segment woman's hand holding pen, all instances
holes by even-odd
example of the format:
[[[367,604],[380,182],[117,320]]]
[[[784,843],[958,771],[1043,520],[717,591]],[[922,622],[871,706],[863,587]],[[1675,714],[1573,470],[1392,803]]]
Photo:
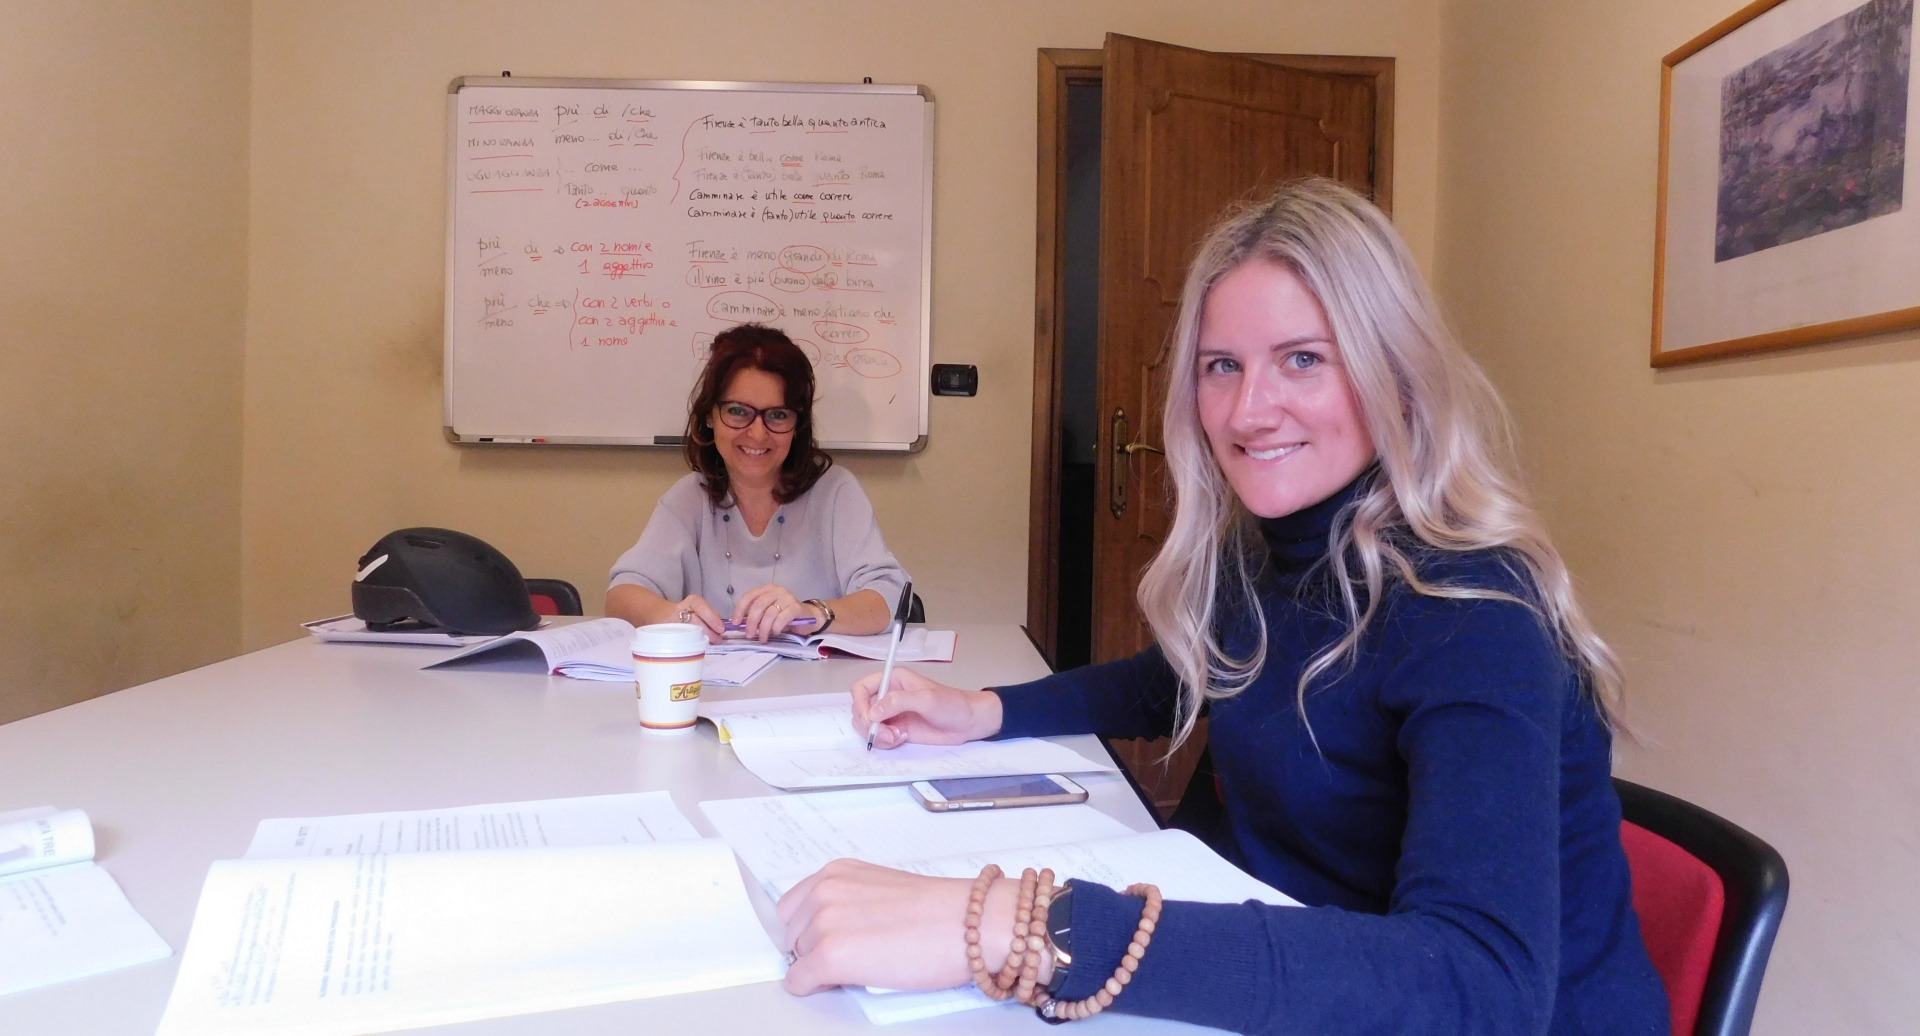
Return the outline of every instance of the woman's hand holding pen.
[[[765,643],[774,635],[789,631],[804,633],[813,631],[822,618],[812,607],[799,600],[790,589],[776,584],[767,584],[749,591],[740,598],[731,621],[740,630],[743,637]]]
[[[852,684],[854,730],[864,730],[877,721],[873,746],[887,750],[906,743],[953,745],[989,737],[998,732],[1002,723],[1001,698],[992,692],[963,690],[936,683],[910,670],[896,667],[892,674],[891,689],[880,698],[880,672],[869,673]]]

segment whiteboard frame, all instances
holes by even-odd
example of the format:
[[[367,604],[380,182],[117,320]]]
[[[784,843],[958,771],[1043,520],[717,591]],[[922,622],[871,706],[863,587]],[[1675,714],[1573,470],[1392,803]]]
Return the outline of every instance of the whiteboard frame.
[[[526,77],[460,76],[450,82],[446,100],[446,154],[447,180],[445,297],[443,303],[443,435],[448,442],[460,445],[557,445],[682,448],[684,436],[655,436],[649,439],[556,436],[546,437],[460,435],[453,430],[453,329],[456,319],[451,279],[454,261],[457,193],[458,92],[468,87],[674,90],[848,94],[865,93],[919,95],[928,106],[924,127],[922,199],[921,311],[919,341],[921,384],[917,393],[918,435],[912,443],[870,442],[819,442],[824,449],[912,454],[924,450],[928,441],[931,392],[931,328],[933,225],[933,182],[936,103],[928,87],[916,84],[822,83]]]

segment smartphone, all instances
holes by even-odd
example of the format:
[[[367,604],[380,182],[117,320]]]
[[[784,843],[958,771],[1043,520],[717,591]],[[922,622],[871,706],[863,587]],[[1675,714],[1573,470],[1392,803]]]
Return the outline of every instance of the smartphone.
[[[1065,803],[1079,803],[1087,800],[1088,794],[1084,788],[1060,774],[942,779],[913,782],[910,787],[914,795],[927,810],[940,812],[976,809],[1008,808]]]

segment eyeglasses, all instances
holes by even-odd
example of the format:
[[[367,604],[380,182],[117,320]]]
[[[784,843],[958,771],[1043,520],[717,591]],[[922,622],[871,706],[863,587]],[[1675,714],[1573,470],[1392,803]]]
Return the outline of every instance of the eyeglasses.
[[[739,401],[723,400],[716,405],[720,419],[726,426],[738,430],[746,429],[758,418],[763,422],[768,432],[776,434],[791,432],[796,427],[799,416],[798,411],[785,407],[757,408]]]

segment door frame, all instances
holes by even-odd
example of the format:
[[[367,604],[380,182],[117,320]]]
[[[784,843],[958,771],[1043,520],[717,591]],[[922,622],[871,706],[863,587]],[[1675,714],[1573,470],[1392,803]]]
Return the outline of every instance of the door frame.
[[[1060,520],[1059,457],[1063,432],[1063,405],[1065,258],[1066,93],[1070,85],[1102,81],[1104,70],[1104,50],[1043,48],[1038,51],[1038,74],[1035,311],[1032,448],[1030,474],[1027,631],[1050,666],[1056,664],[1058,641],[1057,539]],[[1370,79],[1374,89],[1375,111],[1372,179],[1376,204],[1391,216],[1394,57],[1275,54],[1237,54],[1233,55],[1304,70]]]

